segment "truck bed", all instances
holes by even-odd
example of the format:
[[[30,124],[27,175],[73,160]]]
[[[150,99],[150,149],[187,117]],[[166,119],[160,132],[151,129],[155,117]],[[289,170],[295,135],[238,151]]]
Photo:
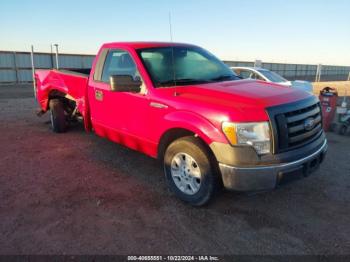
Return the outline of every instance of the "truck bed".
[[[75,101],[78,109],[83,116],[86,108],[85,107],[87,85],[89,77],[90,69],[83,69],[61,70],[35,70],[36,90],[36,94],[42,111],[45,112],[48,110],[48,105],[49,97],[54,96],[58,92],[66,94],[70,99]]]

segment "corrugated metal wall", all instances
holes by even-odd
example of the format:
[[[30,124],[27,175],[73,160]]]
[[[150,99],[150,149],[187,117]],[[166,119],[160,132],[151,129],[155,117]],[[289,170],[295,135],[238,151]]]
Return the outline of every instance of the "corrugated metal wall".
[[[32,82],[31,60],[30,52],[16,52],[0,51],[0,83],[15,83]],[[95,56],[91,55],[59,54],[59,67],[62,69],[66,69],[73,68],[78,69],[87,68],[91,68],[93,60]],[[34,60],[35,68],[39,69],[43,69],[56,68],[56,60],[54,54],[42,53],[34,53]]]
[[[262,67],[275,72],[281,75],[289,80],[300,80],[315,81],[317,72],[318,65],[300,64],[294,64],[272,63],[262,63]],[[344,81],[348,80],[349,75],[350,71],[350,67],[342,66],[337,66],[321,65],[321,76],[320,81]],[[237,61],[223,61],[230,66],[241,66],[250,67],[254,66],[255,62]]]
[[[31,82],[32,80],[30,52],[16,52],[0,51],[0,83],[12,83]],[[303,80],[314,81],[316,77],[317,65],[297,64],[269,63],[262,63],[262,67],[274,71],[289,80]],[[93,60],[95,56],[91,55],[65,54],[59,54],[59,68],[66,69],[74,68],[79,69],[91,67]],[[324,81],[347,80],[349,76],[350,67],[340,66],[335,66],[323,65],[322,68],[320,81]],[[42,53],[35,53],[34,58],[35,67],[41,69],[56,68],[56,60],[54,54]],[[223,61],[230,66],[245,66],[250,67],[254,66],[254,62],[244,61]]]

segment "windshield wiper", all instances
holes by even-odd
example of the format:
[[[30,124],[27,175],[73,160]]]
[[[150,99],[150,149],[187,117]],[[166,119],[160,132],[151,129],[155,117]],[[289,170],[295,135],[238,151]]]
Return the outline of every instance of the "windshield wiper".
[[[212,81],[223,81],[232,80],[241,79],[241,77],[234,75],[223,75],[219,76],[215,78],[209,79]]]
[[[158,85],[161,86],[166,86],[172,84],[172,85],[183,84],[193,84],[204,83],[208,83],[212,82],[211,80],[207,80],[195,79],[188,78],[186,79],[173,79],[165,81],[159,82]]]

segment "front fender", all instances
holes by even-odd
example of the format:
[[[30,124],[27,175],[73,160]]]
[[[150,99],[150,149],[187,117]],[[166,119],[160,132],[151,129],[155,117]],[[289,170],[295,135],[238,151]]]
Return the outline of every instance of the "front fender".
[[[208,120],[200,115],[192,112],[184,111],[177,111],[168,114],[164,116],[164,121],[165,119],[166,123],[167,130],[175,128],[179,128],[186,129],[196,134],[209,145],[213,142],[218,142],[227,143],[227,141],[221,130],[221,126],[219,130],[216,126],[215,126]]]

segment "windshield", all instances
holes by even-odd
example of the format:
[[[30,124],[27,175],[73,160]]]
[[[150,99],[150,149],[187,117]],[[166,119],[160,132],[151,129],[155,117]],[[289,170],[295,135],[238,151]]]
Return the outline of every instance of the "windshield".
[[[189,46],[172,46],[168,47],[162,47],[142,49],[138,49],[138,54],[151,77],[153,82],[156,87],[181,85],[185,85],[205,83],[234,80],[240,79],[237,75],[230,70],[228,66],[227,66],[217,58],[202,48]]]
[[[266,77],[266,78],[272,82],[278,83],[283,82],[288,82],[288,80],[287,80],[281,76],[274,72],[266,70],[257,70],[262,74]]]

